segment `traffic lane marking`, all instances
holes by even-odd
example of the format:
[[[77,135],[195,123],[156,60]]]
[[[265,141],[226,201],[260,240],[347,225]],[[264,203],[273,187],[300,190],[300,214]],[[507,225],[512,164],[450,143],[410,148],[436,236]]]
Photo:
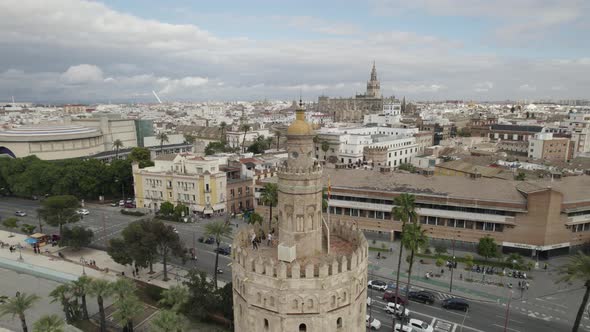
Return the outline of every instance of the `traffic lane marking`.
[[[509,318],[509,321],[521,324],[524,324],[524,322],[512,319],[513,318]],[[499,318],[505,319],[505,316],[498,315],[494,315]]]
[[[522,332],[519,330],[508,327],[506,327],[496,324],[492,324],[492,326],[495,326],[505,330],[508,330],[518,332]]]

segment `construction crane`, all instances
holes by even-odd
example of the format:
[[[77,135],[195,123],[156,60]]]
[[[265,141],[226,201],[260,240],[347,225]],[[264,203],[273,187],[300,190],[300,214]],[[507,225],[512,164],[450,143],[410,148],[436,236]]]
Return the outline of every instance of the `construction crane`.
[[[160,98],[158,96],[154,90],[152,90],[152,92],[153,94],[160,104],[162,104],[162,102]]]

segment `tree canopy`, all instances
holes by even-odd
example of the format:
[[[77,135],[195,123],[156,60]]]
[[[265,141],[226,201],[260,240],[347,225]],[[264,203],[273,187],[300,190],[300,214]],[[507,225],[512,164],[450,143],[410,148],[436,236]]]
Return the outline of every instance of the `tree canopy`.
[[[59,226],[61,236],[62,230],[64,224],[76,222],[80,220],[80,215],[75,211],[79,208],[80,204],[77,198],[71,195],[62,195],[58,196],[51,196],[42,201],[41,207],[38,211],[41,218],[48,224],[52,226]]]
[[[498,255],[498,250],[497,245],[494,239],[488,236],[485,237],[481,238],[480,239],[477,248],[477,253],[485,258],[486,260],[490,258],[497,257]]]
[[[66,227],[63,228],[60,241],[60,246],[67,246],[71,247],[76,250],[89,245],[92,241],[93,235],[94,237],[93,231],[82,226],[73,226],[72,228]]]

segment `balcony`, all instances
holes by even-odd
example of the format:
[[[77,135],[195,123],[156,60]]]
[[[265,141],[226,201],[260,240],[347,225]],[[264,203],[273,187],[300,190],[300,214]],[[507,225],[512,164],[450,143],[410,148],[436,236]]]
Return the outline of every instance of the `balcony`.
[[[583,215],[568,217],[567,220],[566,225],[572,225],[590,222],[590,214],[586,214],[588,215]]]

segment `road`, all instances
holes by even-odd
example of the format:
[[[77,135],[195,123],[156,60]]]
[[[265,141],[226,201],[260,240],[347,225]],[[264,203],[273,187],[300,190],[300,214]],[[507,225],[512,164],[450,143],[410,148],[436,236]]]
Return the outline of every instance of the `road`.
[[[90,204],[84,205],[91,213],[75,224],[87,227],[94,232],[94,238],[91,246],[104,250],[110,239],[119,237],[121,232],[129,223],[141,219],[142,217],[124,215],[120,213],[120,208],[108,205]],[[214,246],[198,242],[198,238],[205,233],[205,224],[217,220],[223,220],[223,216],[209,219],[204,219],[194,223],[180,223],[164,221],[164,223],[174,226],[178,231],[179,236],[187,248],[195,247],[197,254],[197,261],[188,261],[184,268],[191,266],[211,274],[214,269],[215,255]],[[15,211],[20,210],[26,212],[27,216],[19,218],[19,227],[13,231],[20,234],[20,225],[25,224],[38,225],[37,210],[40,205],[39,201],[7,197],[1,197],[0,202],[0,218],[4,219],[15,215]],[[231,279],[231,270],[228,265],[231,261],[228,256],[219,255],[219,267],[224,271],[217,278],[228,283]],[[43,232],[47,234],[59,234],[58,227],[49,226],[43,223]],[[228,239],[221,244],[229,247],[232,239]],[[181,265],[181,260],[172,260],[173,264]],[[240,221],[234,221],[241,225],[245,224]],[[7,230],[4,226],[0,224],[0,228]]]
[[[449,310],[441,308],[441,300],[449,296],[436,293],[437,298],[433,306],[416,302],[409,302],[410,317],[419,319],[433,326],[435,332],[503,332],[506,316],[506,307],[495,304],[469,301],[470,309],[466,314],[460,311]],[[527,316],[517,311],[511,310],[506,331],[515,332],[523,332],[530,331],[541,332],[568,331],[572,325],[565,322],[548,321]],[[369,296],[373,299],[371,311],[372,316],[382,322],[382,331],[392,331],[392,315],[387,314],[384,310],[386,303],[382,300],[383,292],[375,290],[369,290]],[[370,314],[369,307],[366,314]]]

